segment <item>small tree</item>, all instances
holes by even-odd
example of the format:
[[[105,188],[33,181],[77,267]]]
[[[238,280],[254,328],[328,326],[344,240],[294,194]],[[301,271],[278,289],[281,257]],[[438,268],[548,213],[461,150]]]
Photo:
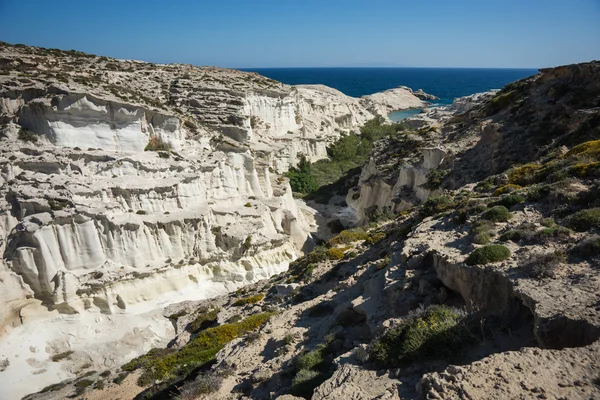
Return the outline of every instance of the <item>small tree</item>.
[[[297,167],[291,167],[286,175],[290,180],[290,185],[293,191],[299,193],[310,193],[318,189],[317,183],[311,172],[311,164],[303,154],[300,159]]]

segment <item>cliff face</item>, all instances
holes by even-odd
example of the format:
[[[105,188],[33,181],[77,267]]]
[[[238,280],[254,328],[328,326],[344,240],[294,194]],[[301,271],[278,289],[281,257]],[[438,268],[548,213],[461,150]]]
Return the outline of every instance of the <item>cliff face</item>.
[[[95,365],[115,366],[158,344],[165,344],[174,329],[159,311],[168,302],[213,297],[286,270],[288,263],[313,245],[310,232],[316,230],[314,211],[293,198],[287,179],[280,175],[303,154],[313,161],[327,156],[327,144],[381,113],[384,117],[396,108],[417,107],[425,104],[408,89],[392,89],[388,94],[356,99],[321,85],[291,87],[252,73],[217,68],[152,64],[99,57],[86,54],[0,43],[0,250],[3,256],[0,268],[0,335],[4,336],[0,361],[18,356],[16,341],[44,351],[33,354],[35,366],[14,362],[5,374],[14,385],[14,396],[33,390],[24,378],[36,371],[40,387],[71,375],[83,359]],[[66,371],[48,359],[53,355],[74,350],[87,354],[67,364]],[[125,353],[115,350],[127,335],[130,345]],[[72,339],[63,340],[65,329],[74,332]],[[85,330],[97,331],[95,338],[87,338]],[[136,329],[144,329],[144,335],[132,335]],[[42,322],[47,328],[42,336],[39,331]]]

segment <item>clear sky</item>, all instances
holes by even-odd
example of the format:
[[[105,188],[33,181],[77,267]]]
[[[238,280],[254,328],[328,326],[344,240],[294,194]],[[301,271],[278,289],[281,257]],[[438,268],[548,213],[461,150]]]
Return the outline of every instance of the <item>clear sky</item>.
[[[544,67],[600,59],[600,0],[254,0],[14,0],[0,0],[0,41],[66,49],[74,49],[101,55],[163,63],[174,62],[231,67],[379,66],[452,67]]]

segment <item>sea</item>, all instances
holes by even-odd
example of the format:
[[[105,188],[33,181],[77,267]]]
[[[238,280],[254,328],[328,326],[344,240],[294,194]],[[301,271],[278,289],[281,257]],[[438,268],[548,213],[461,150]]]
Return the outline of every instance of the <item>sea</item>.
[[[244,69],[290,85],[305,84],[321,84],[335,88],[352,97],[358,97],[401,86],[408,86],[414,90],[421,89],[427,93],[437,96],[441,99],[432,102],[432,106],[449,104],[456,98],[493,89],[500,89],[509,83],[536,74],[537,69],[445,68],[410,68],[266,68]],[[389,114],[392,120],[398,121],[420,112],[422,110],[405,110]]]

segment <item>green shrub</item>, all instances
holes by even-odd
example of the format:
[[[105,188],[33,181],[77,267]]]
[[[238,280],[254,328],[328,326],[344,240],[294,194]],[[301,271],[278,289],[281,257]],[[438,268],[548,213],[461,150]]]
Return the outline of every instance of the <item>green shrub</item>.
[[[331,248],[327,250],[327,255],[330,260],[339,260],[343,258],[344,256],[344,252],[342,249],[336,248]]]
[[[600,227],[600,208],[593,208],[591,209],[581,210],[570,216],[566,220],[566,225],[572,229],[581,232],[587,231],[592,229]]]
[[[233,306],[244,306],[250,304],[254,304],[259,302],[264,299],[264,294],[260,293],[262,294],[258,294],[251,296],[239,299],[236,300],[233,304]]]
[[[530,163],[514,168],[508,173],[510,182],[513,184],[515,184],[523,186],[539,182],[540,178],[538,177],[537,172],[542,169],[542,165],[535,163]]]
[[[113,383],[120,385],[128,375],[128,372],[120,372],[114,380],[113,378]]]
[[[494,206],[488,210],[483,213],[481,217],[484,219],[495,222],[507,222],[512,216],[508,209],[504,206]]]
[[[296,358],[296,366],[297,370],[310,370],[315,368],[324,361],[324,353],[327,349],[327,346],[324,344],[319,344],[316,349],[307,353]]]
[[[504,242],[508,241],[512,241],[516,243],[523,241],[528,241],[532,240],[535,236],[536,232],[534,231],[522,229],[518,229],[512,230],[507,231],[500,236],[499,240]]]
[[[148,376],[144,378],[153,380],[174,379],[187,376],[190,372],[212,360],[226,343],[251,331],[266,323],[273,313],[262,313],[249,316],[240,322],[221,325],[213,328],[209,328],[202,331],[186,345],[178,351],[167,354],[162,353],[172,349],[163,349],[157,350],[153,353],[142,356],[123,367],[129,370],[143,368]]]
[[[290,334],[292,333],[288,333],[284,336],[283,341],[283,342],[285,345],[289,345],[293,343],[294,343],[295,340],[294,335]]]
[[[210,310],[208,309],[201,310],[197,317],[189,324],[188,329],[191,332],[195,332],[200,330],[205,329],[217,322],[217,317],[220,310],[219,308]]]
[[[503,206],[507,208],[510,208],[518,204],[525,202],[525,197],[519,195],[511,194],[503,197],[498,201],[494,204]]]
[[[510,183],[496,189],[494,193],[494,196],[499,196],[506,193],[510,193],[515,191],[521,189],[521,186],[514,184],[510,184]]]
[[[317,183],[311,172],[311,164],[304,155],[302,155],[297,166],[298,167],[291,167],[285,175],[289,178],[290,185],[293,192],[306,194],[313,192],[318,189]]]
[[[472,229],[471,228],[471,233],[475,235],[483,233],[488,233],[494,229],[494,224],[491,222],[487,220],[479,220],[474,223]]]
[[[330,248],[331,247],[339,245],[352,243],[358,241],[363,241],[369,239],[369,234],[362,229],[356,228],[357,229],[345,230],[338,235],[328,241],[327,244]]]
[[[443,182],[446,177],[450,174],[451,170],[447,169],[430,169],[427,173],[427,182],[422,185],[425,189],[432,190],[439,189]]]
[[[365,240],[365,244],[369,245],[373,245],[383,239],[387,235],[383,232],[375,232],[377,233],[370,234],[368,238]]]
[[[535,236],[536,240],[540,243],[545,243],[552,239],[556,239],[560,240],[569,239],[571,236],[572,232],[570,229],[557,225],[556,226],[550,227],[545,228],[537,232]]]
[[[244,206],[248,208],[252,207],[252,204],[249,202],[247,202]]]
[[[469,255],[465,261],[466,265],[482,265],[502,261],[508,259],[511,255],[510,250],[506,247],[502,245],[496,244],[492,244],[479,248],[475,250]]]
[[[548,227],[552,227],[556,225],[556,224],[553,218],[545,218],[540,222],[542,226]]]
[[[481,233],[475,234],[473,237],[473,243],[480,244],[480,245],[487,244],[490,242],[491,237],[489,233],[487,232],[483,232]]]
[[[463,347],[467,340],[466,335],[461,331],[456,329],[462,317],[460,313],[450,308],[443,306],[435,306],[430,308],[421,316],[414,318],[399,326],[388,330],[383,336],[371,343],[369,350],[370,359],[379,365],[388,368],[392,368],[407,364],[411,362],[435,358],[443,358],[448,355],[451,350]]]
[[[423,203],[420,209],[420,213],[424,216],[429,216],[441,213],[442,212],[447,211],[455,207],[456,205],[454,201],[451,197],[442,195],[444,196],[434,196],[430,197],[427,201]]]
[[[36,135],[30,131],[23,128],[21,128],[18,133],[18,139],[24,141],[28,142],[35,143],[39,140],[38,139],[37,135]]]
[[[298,371],[293,380],[292,383],[293,386],[297,386],[312,380],[318,376],[320,372],[309,370],[304,369]]]

